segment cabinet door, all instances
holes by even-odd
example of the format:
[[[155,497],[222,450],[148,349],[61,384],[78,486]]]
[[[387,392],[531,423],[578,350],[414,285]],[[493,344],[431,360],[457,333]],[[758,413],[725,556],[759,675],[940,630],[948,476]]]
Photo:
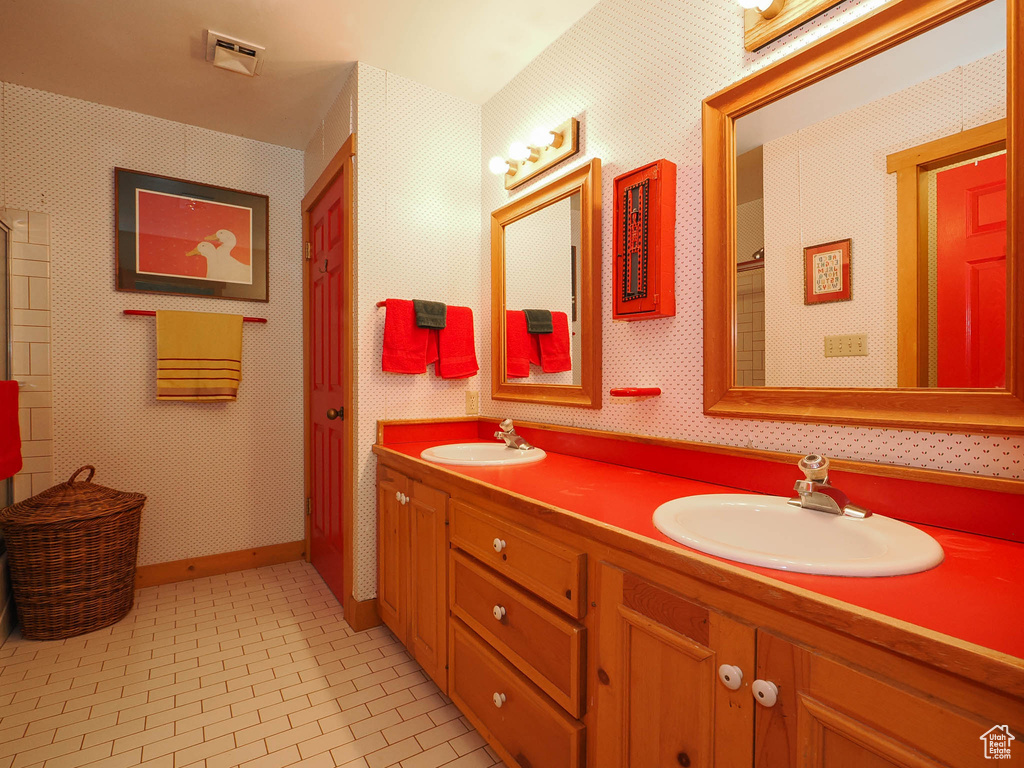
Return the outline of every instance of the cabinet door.
[[[406,506],[409,522],[410,581],[409,646],[413,656],[443,691],[447,693],[447,559],[448,545],[446,531],[448,495],[415,481],[411,485],[410,500]]]
[[[753,675],[755,629],[692,602],[634,574],[602,563],[598,575],[596,705],[593,754],[598,768],[641,768],[679,766],[685,768],[750,767],[753,746],[753,702],[746,677],[738,690],[731,690],[718,680],[718,665],[732,664]]]
[[[405,549],[408,541],[407,522],[403,500],[409,490],[409,479],[391,468],[378,465],[377,505],[378,509],[378,612],[382,620],[403,643],[407,643],[408,581],[408,555]]]
[[[985,758],[981,736],[995,725],[914,690],[887,682],[759,629],[757,636],[757,678],[776,684],[779,693],[773,707],[757,706],[755,768],[963,768],[993,764]]]

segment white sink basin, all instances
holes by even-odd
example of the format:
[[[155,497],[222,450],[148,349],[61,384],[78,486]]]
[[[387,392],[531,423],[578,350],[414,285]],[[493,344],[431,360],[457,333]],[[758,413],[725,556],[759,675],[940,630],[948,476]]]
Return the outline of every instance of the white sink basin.
[[[463,443],[438,446],[426,449],[420,453],[421,458],[433,462],[442,464],[472,466],[501,466],[532,463],[542,460],[547,454],[537,447],[527,450],[509,448],[503,443]]]
[[[674,499],[658,507],[653,516],[654,525],[668,537],[694,549],[734,561],[785,571],[842,576],[889,576],[920,572],[938,565],[945,557],[941,546],[927,533],[902,522],[876,514],[864,519],[837,516],[789,505],[785,497],[735,494],[713,494]]]

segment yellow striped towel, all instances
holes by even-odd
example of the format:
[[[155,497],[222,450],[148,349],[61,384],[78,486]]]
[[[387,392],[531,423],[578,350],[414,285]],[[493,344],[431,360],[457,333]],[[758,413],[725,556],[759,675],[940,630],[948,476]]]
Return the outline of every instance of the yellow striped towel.
[[[235,400],[241,378],[242,316],[233,314],[166,311],[157,311],[157,400],[208,401]]]

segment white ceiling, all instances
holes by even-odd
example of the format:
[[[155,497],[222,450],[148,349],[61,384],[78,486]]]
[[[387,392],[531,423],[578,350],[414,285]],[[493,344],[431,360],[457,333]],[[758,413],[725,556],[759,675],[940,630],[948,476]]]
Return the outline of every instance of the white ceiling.
[[[758,110],[737,120],[736,129],[737,154],[841,114],[1002,50],[1006,48],[1006,0],[994,0],[985,5]]]
[[[295,148],[303,148],[356,61],[362,61],[475,103],[485,102],[595,4],[597,0],[505,0],[177,0],[0,0],[0,80]],[[262,74],[252,79],[215,68],[205,61],[205,29],[211,29],[267,48]]]

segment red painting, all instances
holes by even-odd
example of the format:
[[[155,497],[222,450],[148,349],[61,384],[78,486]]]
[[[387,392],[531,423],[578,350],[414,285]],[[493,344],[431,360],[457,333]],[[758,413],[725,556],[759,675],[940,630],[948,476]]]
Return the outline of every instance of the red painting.
[[[253,257],[252,208],[143,189],[136,189],[136,270],[138,274],[182,277],[228,283],[253,285]]]
[[[851,260],[851,239],[804,247],[805,305],[852,300],[850,264]]]

